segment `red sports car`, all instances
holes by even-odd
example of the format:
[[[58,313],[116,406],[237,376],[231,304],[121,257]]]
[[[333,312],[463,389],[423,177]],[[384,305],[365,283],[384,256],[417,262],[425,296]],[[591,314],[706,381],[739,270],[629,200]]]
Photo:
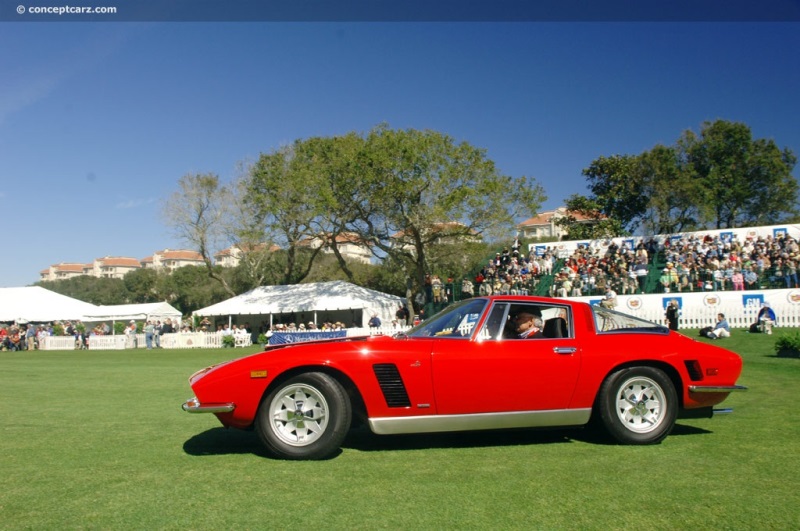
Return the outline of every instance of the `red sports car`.
[[[621,444],[657,444],[669,434],[677,418],[710,417],[730,392],[746,389],[735,384],[743,366],[739,356],[722,348],[690,339],[663,326],[578,301],[520,296],[496,296],[469,299],[451,306],[407,332],[391,336],[357,337],[271,346],[266,351],[197,371],[189,380],[196,397],[182,404],[185,411],[214,413],[225,427],[255,429],[271,456],[289,459],[323,459],[337,452],[355,417],[363,420],[376,435],[534,427],[579,426],[594,420]]]

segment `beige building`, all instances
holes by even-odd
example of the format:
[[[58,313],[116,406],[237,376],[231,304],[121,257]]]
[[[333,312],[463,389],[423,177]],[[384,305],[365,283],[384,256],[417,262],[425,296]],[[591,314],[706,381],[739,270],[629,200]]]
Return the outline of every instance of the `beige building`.
[[[170,273],[179,268],[188,265],[204,265],[204,261],[202,256],[199,252],[188,250],[175,250],[165,249],[141,260],[141,265],[146,268],[160,270],[168,270]]]
[[[557,209],[543,212],[533,217],[518,224],[517,228],[520,233],[520,237],[527,239],[551,239],[560,240],[567,236],[567,231],[555,222],[569,214],[575,218],[580,223],[593,223],[593,219],[576,212],[569,212],[564,206]]]
[[[96,259],[92,262],[87,264],[77,263],[58,263],[39,272],[40,280],[45,281],[61,280],[84,275],[100,278],[123,278],[127,273],[144,268],[160,270],[165,270],[170,273],[176,269],[188,265],[205,265],[199,252],[186,250],[174,250],[166,249],[141,260],[130,257],[112,257],[108,256]]]
[[[142,265],[138,259],[127,257],[106,257],[95,259],[92,264],[88,264],[84,269],[85,274],[99,278],[122,278],[129,272],[141,269]]]
[[[47,281],[61,280],[81,276],[86,274],[86,269],[92,267],[92,264],[74,263],[60,263],[49,266],[50,267],[40,271],[40,280]]]
[[[370,264],[373,257],[369,243],[363,240],[355,233],[346,232],[337,235],[335,239],[336,245],[339,251],[345,259],[366,264]],[[333,254],[331,243],[331,235],[326,233],[303,241],[300,243],[314,249],[323,247],[322,252],[328,254]]]
[[[481,241],[481,236],[472,229],[467,230],[466,225],[458,222],[448,222],[436,224],[431,228],[430,234],[422,236],[427,240],[429,236],[433,236],[433,243],[438,244],[456,244],[461,242],[476,243]],[[412,250],[415,248],[410,236],[403,230],[392,235],[393,245],[399,246],[405,249]]]
[[[257,252],[264,251],[267,247],[267,243],[261,243],[253,246],[244,246],[241,244],[236,244],[229,247],[218,252],[214,255],[215,264],[225,267],[237,267],[241,261],[242,256],[247,252]],[[273,244],[269,248],[269,252],[274,252],[281,249],[279,246]]]

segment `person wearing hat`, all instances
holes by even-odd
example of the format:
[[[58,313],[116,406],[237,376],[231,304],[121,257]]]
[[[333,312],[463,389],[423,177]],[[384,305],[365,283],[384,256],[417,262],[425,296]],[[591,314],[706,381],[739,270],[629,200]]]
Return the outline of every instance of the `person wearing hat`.
[[[757,318],[757,324],[760,332],[768,334],[772,334],[772,328],[775,324],[776,320],[776,315],[769,302],[764,302],[762,307],[759,312]]]
[[[669,293],[670,291],[671,276],[668,268],[664,268],[661,275],[659,279],[659,283],[664,293]]]
[[[516,337],[521,339],[534,338],[543,338],[544,336],[542,331],[543,327],[543,321],[540,315],[536,315],[532,312],[527,312],[523,311],[512,318],[512,323]]]

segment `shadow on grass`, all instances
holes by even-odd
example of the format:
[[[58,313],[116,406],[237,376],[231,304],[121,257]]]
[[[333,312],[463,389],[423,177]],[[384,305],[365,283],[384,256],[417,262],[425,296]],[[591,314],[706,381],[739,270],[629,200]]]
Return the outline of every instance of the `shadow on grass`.
[[[363,451],[406,450],[458,448],[473,448],[568,443],[572,442],[574,433],[581,430],[577,428],[569,429],[562,428],[556,429],[532,429],[462,432],[397,435],[375,435],[365,427],[352,429],[343,443],[342,447]]]
[[[570,428],[549,428],[421,434],[397,435],[375,435],[365,427],[358,427],[351,430],[341,447],[365,452],[432,449],[500,447],[507,446],[529,446],[549,444],[564,444],[578,442],[596,445],[619,445],[602,430],[578,427]],[[210,429],[191,438],[185,442],[183,448],[186,453],[193,456],[248,454],[264,457],[268,457],[255,432],[220,428]],[[680,424],[676,424],[668,437],[711,434],[708,430]],[[336,457],[342,452],[338,452],[330,458]]]
[[[268,457],[255,432],[218,427],[207,430],[188,439],[182,447],[188,455],[199,456],[242,454],[254,454],[259,456]]]
[[[704,429],[680,424],[676,424],[668,437],[678,436],[693,435],[702,435],[711,434],[714,432]]]

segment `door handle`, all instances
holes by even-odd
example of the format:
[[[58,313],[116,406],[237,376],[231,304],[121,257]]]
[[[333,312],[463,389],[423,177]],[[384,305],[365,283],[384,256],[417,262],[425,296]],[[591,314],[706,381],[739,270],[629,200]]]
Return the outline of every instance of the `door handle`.
[[[553,352],[557,354],[573,354],[577,349],[574,347],[553,347]]]

